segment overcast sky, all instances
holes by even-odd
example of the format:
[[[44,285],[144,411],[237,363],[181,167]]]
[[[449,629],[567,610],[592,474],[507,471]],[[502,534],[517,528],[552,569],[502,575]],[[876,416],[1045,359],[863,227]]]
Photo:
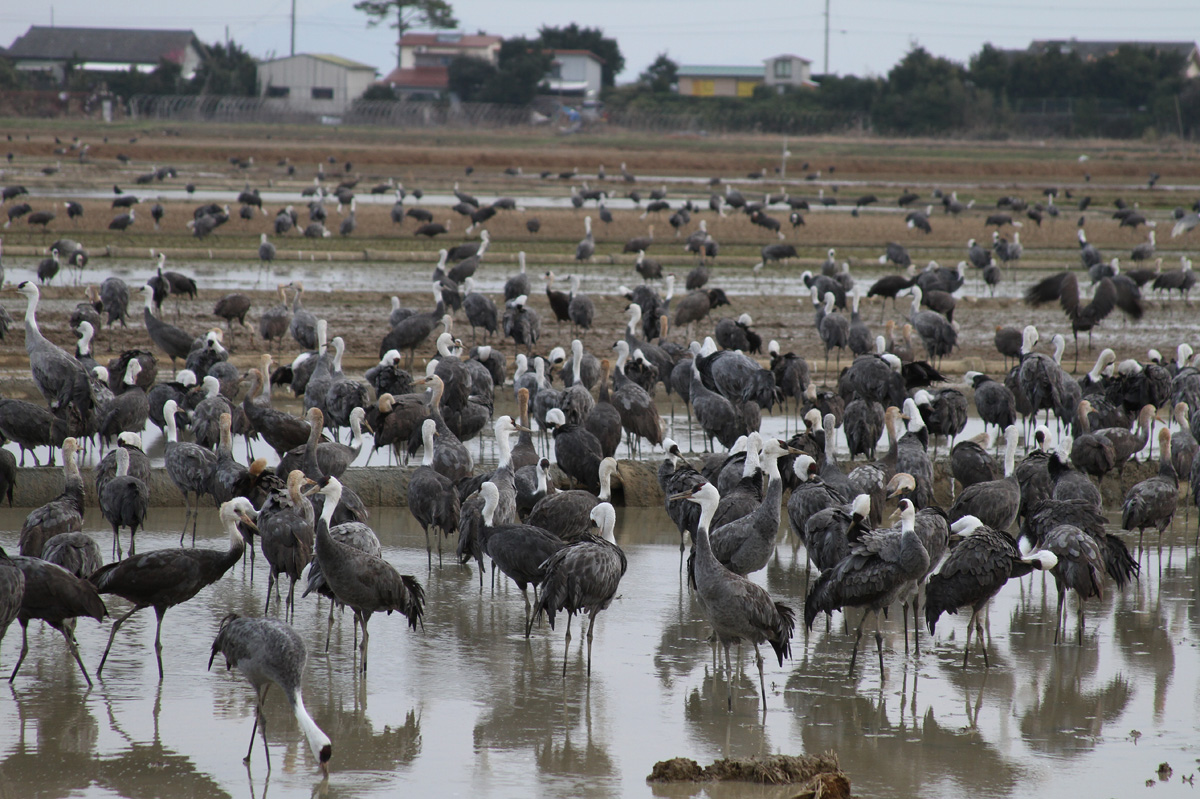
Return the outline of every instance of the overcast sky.
[[[987,41],[1002,47],[1023,47],[1034,38],[1193,40],[1200,34],[1200,9],[1195,0],[1146,0],[1147,6],[1122,0],[1015,0],[997,3],[990,0],[830,0],[829,70],[841,74],[884,74],[916,42],[935,54],[965,61]],[[627,63],[619,82],[631,80],[662,51],[683,64],[749,65],[783,52],[811,58],[815,74],[824,70],[824,0],[459,0],[451,1],[464,32],[484,31],[502,36],[533,35],[542,24],[598,26],[618,41]],[[192,28],[203,42],[223,40],[226,33],[258,57],[288,54],[291,0],[205,0],[185,3],[178,0],[45,0],[14,2],[0,8],[0,43],[6,46],[33,24],[70,26],[107,27]],[[353,0],[297,0],[296,52],[329,52],[371,64],[385,74],[395,65],[394,32],[382,26],[368,30],[365,15],[353,9]]]

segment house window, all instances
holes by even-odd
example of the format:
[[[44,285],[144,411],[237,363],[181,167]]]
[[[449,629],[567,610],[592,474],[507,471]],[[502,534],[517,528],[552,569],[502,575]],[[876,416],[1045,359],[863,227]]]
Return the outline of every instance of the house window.
[[[316,87],[311,88],[311,98],[315,100],[332,100],[334,97],[334,91],[332,88]]]
[[[269,98],[287,98],[290,93],[289,87],[279,86],[268,86],[266,90],[266,96]]]
[[[774,62],[774,77],[777,79],[790,79],[792,76],[792,64],[791,60],[785,60],[781,59]]]
[[[752,97],[754,93],[754,89],[758,85],[758,81],[739,81],[737,82],[736,93],[738,97]]]
[[[711,79],[693,79],[693,96],[715,96],[715,81]]]

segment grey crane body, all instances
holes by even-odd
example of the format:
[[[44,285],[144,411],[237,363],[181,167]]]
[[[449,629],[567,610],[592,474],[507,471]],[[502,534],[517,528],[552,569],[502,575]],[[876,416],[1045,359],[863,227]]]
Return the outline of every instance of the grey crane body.
[[[114,544],[113,550],[116,557],[120,557],[119,528],[130,527],[130,555],[135,554],[135,541],[137,528],[143,526],[149,507],[149,489],[143,480],[129,473],[130,456],[128,450],[119,447],[116,456],[116,475],[107,481],[99,493],[99,503],[103,516],[113,528]]]
[[[161,633],[162,621],[168,609],[191,599],[201,590],[219,579],[240,560],[245,549],[245,541],[238,529],[239,523],[253,527],[257,513],[247,499],[237,498],[222,505],[219,516],[231,543],[226,551],[190,548],[167,548],[137,555],[106,565],[93,574],[90,580],[100,594],[115,594],[133,603],[134,607],[113,624],[109,640],[97,671],[101,673],[118,630],[129,617],[143,608],[154,607],[157,618],[155,649],[160,681],[163,677]]]
[[[1016,425],[1010,425],[1006,432],[1005,475],[1002,479],[976,483],[965,488],[952,505],[948,513],[951,521],[956,521],[964,516],[975,516],[985,525],[998,531],[1007,531],[1017,519],[1021,498],[1020,486],[1014,473],[1018,431]]]
[[[764,707],[766,699],[762,657],[758,650],[759,643],[770,642],[782,667],[783,658],[790,657],[790,641],[794,625],[794,613],[788,606],[775,602],[763,588],[723,566],[712,551],[709,530],[719,499],[716,489],[707,482],[677,498],[689,499],[702,507],[695,539],[694,579],[697,597],[719,643],[725,648],[726,668],[730,682],[726,706],[732,710],[732,673],[730,669],[729,648],[735,642],[747,641],[754,646],[760,674],[760,685]]]
[[[84,486],[75,458],[77,444],[75,438],[67,438],[63,443],[64,491],[54,499],[30,513],[23,524],[19,536],[20,554],[32,557],[41,557],[45,542],[57,534],[82,530],[84,507]]]
[[[589,520],[601,530],[601,536],[589,534],[560,549],[540,565],[544,572],[541,595],[538,600],[532,621],[545,613],[552,629],[554,629],[556,611],[566,611],[569,619],[577,613],[584,613],[590,617],[587,634],[588,648],[588,675],[591,670],[591,647],[596,616],[611,604],[628,566],[627,559],[622,549],[612,540],[616,511],[607,503],[602,503],[590,511]],[[569,622],[566,642],[569,648]],[[566,669],[564,657],[564,678]]]
[[[290,581],[285,613],[293,610],[295,586],[305,568],[313,559],[315,511],[312,504],[300,491],[306,477],[298,470],[293,470],[288,475],[286,494],[273,493],[263,502],[257,521],[260,547],[268,564],[268,584],[266,605],[263,610],[264,614],[269,610],[271,595],[279,575],[286,575]]]
[[[17,617],[21,607],[25,581],[24,574],[14,560],[0,547],[0,642],[1,644],[8,628]]]
[[[433,465],[437,450],[436,437],[436,422],[430,419],[423,421],[422,432],[425,450],[423,463],[411,475],[408,487],[408,508],[425,532],[428,558],[431,565],[431,546],[429,536],[429,527],[437,528],[445,538],[459,530],[461,511],[459,496],[451,479],[438,472]],[[439,556],[441,552],[441,538],[439,537]]]
[[[1146,527],[1156,527],[1160,536],[1171,523],[1177,509],[1179,488],[1177,475],[1171,455],[1171,436],[1167,427],[1160,430],[1160,468],[1158,474],[1133,486],[1126,495],[1122,507],[1122,528],[1126,530],[1138,529],[1141,538]]]
[[[223,619],[217,636],[212,645],[209,669],[218,653],[223,655],[227,669],[237,668],[254,689],[256,697],[256,728],[262,724],[265,751],[266,730],[261,706],[270,684],[275,684],[282,690],[321,770],[327,774],[329,761],[332,755],[332,742],[307,713],[301,694],[307,651],[302,638],[293,628],[284,622],[272,619],[243,618],[231,613]],[[251,750],[256,729],[252,729]],[[249,750],[244,761],[249,762]],[[269,752],[266,759],[270,766]]]
[[[545,575],[543,565],[546,559],[565,546],[566,542],[548,530],[528,524],[500,524],[495,517],[499,501],[499,492],[495,482],[485,480],[480,490],[480,497],[483,502],[481,536],[482,548],[492,560],[494,567],[514,581],[525,596],[527,625],[530,618],[531,609],[526,592],[528,585],[538,587]]]
[[[779,529],[783,481],[779,471],[779,458],[788,453],[788,449],[782,446],[774,439],[767,439],[762,456],[765,461],[768,480],[766,490],[757,509],[748,515],[713,530],[710,534],[710,545],[712,553],[728,570],[741,575],[746,575],[766,567],[775,548],[775,540]]]
[[[563,540],[569,542],[579,540],[589,533],[594,526],[591,517],[593,509],[603,502],[611,502],[611,483],[613,475],[617,473],[617,462],[609,456],[601,461],[599,468],[600,490],[598,497],[587,491],[576,490],[558,491],[540,498],[525,519],[525,523],[551,532]]]
[[[973,627],[977,627],[986,665],[990,665],[977,616],[1010,578],[1023,576],[1031,570],[1052,568],[1058,561],[1052,554],[1041,552],[1023,556],[1009,535],[978,524],[965,530],[955,529],[962,537],[936,572],[930,575],[925,591],[925,619],[931,636],[942,613],[957,613],[961,607],[970,607],[972,612],[967,624],[968,638],[964,659],[965,668],[970,649],[970,635]]]
[[[822,573],[809,594],[805,606],[805,623],[810,628],[817,615],[848,606],[862,607],[875,614],[877,622],[876,639],[881,671],[883,667],[882,636],[878,629],[878,617],[881,610],[909,593],[914,584],[928,573],[931,559],[915,529],[915,508],[909,499],[900,502],[902,523],[899,531],[892,529],[870,531],[851,544],[851,554],[836,566]],[[860,622],[851,668],[852,672],[863,623]]]
[[[216,456],[212,451],[192,443],[178,441],[175,418],[175,402],[169,399],[163,408],[167,427],[167,442],[165,446],[164,465],[171,480],[185,495],[186,508],[184,529],[181,533],[181,543],[186,532],[187,520],[195,514],[193,526],[193,539],[198,518],[200,496],[211,493],[212,474],[216,465]],[[196,509],[192,509],[190,495],[196,493]]]
[[[47,541],[43,549],[42,559],[60,566],[78,578],[86,580],[103,565],[103,559],[98,544],[92,536],[83,532],[71,532],[57,534]]]
[[[39,296],[36,286],[26,280],[18,285],[18,291],[28,298],[25,319],[25,345],[34,382],[49,405],[51,412],[72,407],[82,416],[86,417],[92,410],[94,403],[89,377],[83,366],[74,358],[42,336],[37,323],[36,312]]]
[[[179,328],[162,321],[154,315],[149,306],[152,300],[152,292],[148,286],[143,286],[142,291],[146,304],[143,310],[144,323],[149,336],[156,346],[169,356],[172,362],[173,369],[177,360],[186,360],[191,352],[194,337]]]
[[[100,622],[107,615],[107,608],[92,584],[79,578],[57,565],[35,557],[17,556],[9,560],[23,575],[23,589],[16,618],[22,627],[22,649],[9,681],[14,680],[28,651],[27,630],[30,620],[40,619],[62,633],[89,686],[92,681],[81,659],[74,635],[75,619],[81,616],[91,617]],[[13,580],[10,574],[8,587],[11,592]]]
[[[401,574],[386,561],[340,542],[331,536],[329,524],[341,496],[341,485],[336,478],[328,478],[319,491],[326,497],[324,507],[316,525],[316,555],[320,559],[323,577],[337,600],[353,610],[362,628],[363,637],[360,643],[361,671],[366,672],[368,639],[367,623],[373,613],[398,611],[406,617],[410,628],[415,629],[422,621],[424,610],[424,590],[413,577]]]

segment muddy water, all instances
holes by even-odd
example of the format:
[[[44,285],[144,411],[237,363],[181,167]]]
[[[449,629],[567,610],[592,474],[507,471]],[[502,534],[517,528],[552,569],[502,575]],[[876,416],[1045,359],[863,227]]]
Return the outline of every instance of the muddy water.
[[[714,674],[703,621],[679,574],[678,537],[660,509],[622,510],[616,532],[630,563],[619,597],[597,623],[589,684],[578,625],[563,669],[563,629],[536,628],[530,641],[522,638],[523,601],[511,584],[480,588],[476,571],[448,565],[428,571],[421,533],[405,510],[377,509],[371,518],[390,562],[419,577],[429,594],[425,630],[414,634],[399,616],[376,616],[371,623],[370,672],[357,677],[350,620],[338,616],[328,654],[323,653],[327,603],[300,599],[294,623],[310,648],[304,697],[311,714],[335,743],[327,796],[619,796],[790,796],[789,789],[650,787],[643,781],[654,761],[683,754],[704,762],[723,756],[836,751],[859,796],[1131,796],[1167,761],[1175,774],[1159,791],[1191,795],[1179,781],[1196,770],[1200,673],[1197,556],[1176,536],[1160,554],[1142,554],[1142,581],[1090,603],[1083,645],[1053,646],[1053,592],[1038,579],[1010,583],[992,605],[989,624],[992,670],[961,667],[964,618],[943,617],[934,641],[923,635],[921,657],[905,656],[898,614],[884,624],[884,674],[868,634],[855,676],[846,677],[851,645],[836,616],[829,634],[820,622],[808,640],[797,634],[792,661],[767,665],[767,707],[760,704],[753,662],[746,658],[734,681],[734,712],[725,711],[726,677]],[[259,614],[267,594],[262,557],[253,572],[241,565],[189,603],[168,611],[163,631],[165,680],[159,684],[153,655],[154,617],[148,610],[133,617],[118,636],[103,677],[89,691],[58,634],[34,622],[27,661],[0,706],[0,796],[309,796],[317,790],[319,775],[282,698],[273,690],[266,705],[273,770],[268,775],[259,738],[248,770],[242,763],[253,722],[254,701],[245,681],[217,666],[205,670],[218,621],[227,613]],[[776,561],[755,577],[779,599],[801,607],[805,580],[803,562],[784,539]],[[180,513],[154,508],[150,531],[138,534],[140,550],[176,545]],[[88,668],[94,673],[109,627],[81,621],[77,636]],[[22,513],[0,510],[0,545],[13,552]],[[198,546],[224,547],[212,509],[204,511]],[[20,644],[11,630],[0,658],[11,669]],[[111,539],[93,510],[87,523],[107,549]],[[113,598],[109,610],[122,614],[129,606]]]

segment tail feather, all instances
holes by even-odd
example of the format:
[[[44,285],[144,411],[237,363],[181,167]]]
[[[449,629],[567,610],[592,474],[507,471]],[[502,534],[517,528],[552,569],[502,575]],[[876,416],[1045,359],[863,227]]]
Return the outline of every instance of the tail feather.
[[[419,623],[423,631],[423,617],[425,605],[425,593],[423,588],[414,576],[408,575],[401,575],[401,580],[408,593],[408,601],[401,611],[407,617],[410,628],[415,630]]]
[[[1123,588],[1129,581],[1131,577],[1138,577],[1140,570],[1140,564],[1135,560],[1125,544],[1120,538],[1112,534],[1106,534],[1103,540],[1106,572],[1113,578],[1119,588]]]
[[[791,657],[790,641],[793,634],[795,623],[795,615],[793,609],[789,606],[778,602],[774,604],[779,617],[778,623],[775,632],[775,637],[770,639],[771,645],[777,656],[779,664],[782,667],[784,659]]]
[[[811,630],[816,617],[822,612],[830,613],[841,608],[842,605],[837,590],[838,586],[836,582],[832,580],[834,569],[829,569],[822,573],[815,582],[805,602],[805,624],[807,629]]]

